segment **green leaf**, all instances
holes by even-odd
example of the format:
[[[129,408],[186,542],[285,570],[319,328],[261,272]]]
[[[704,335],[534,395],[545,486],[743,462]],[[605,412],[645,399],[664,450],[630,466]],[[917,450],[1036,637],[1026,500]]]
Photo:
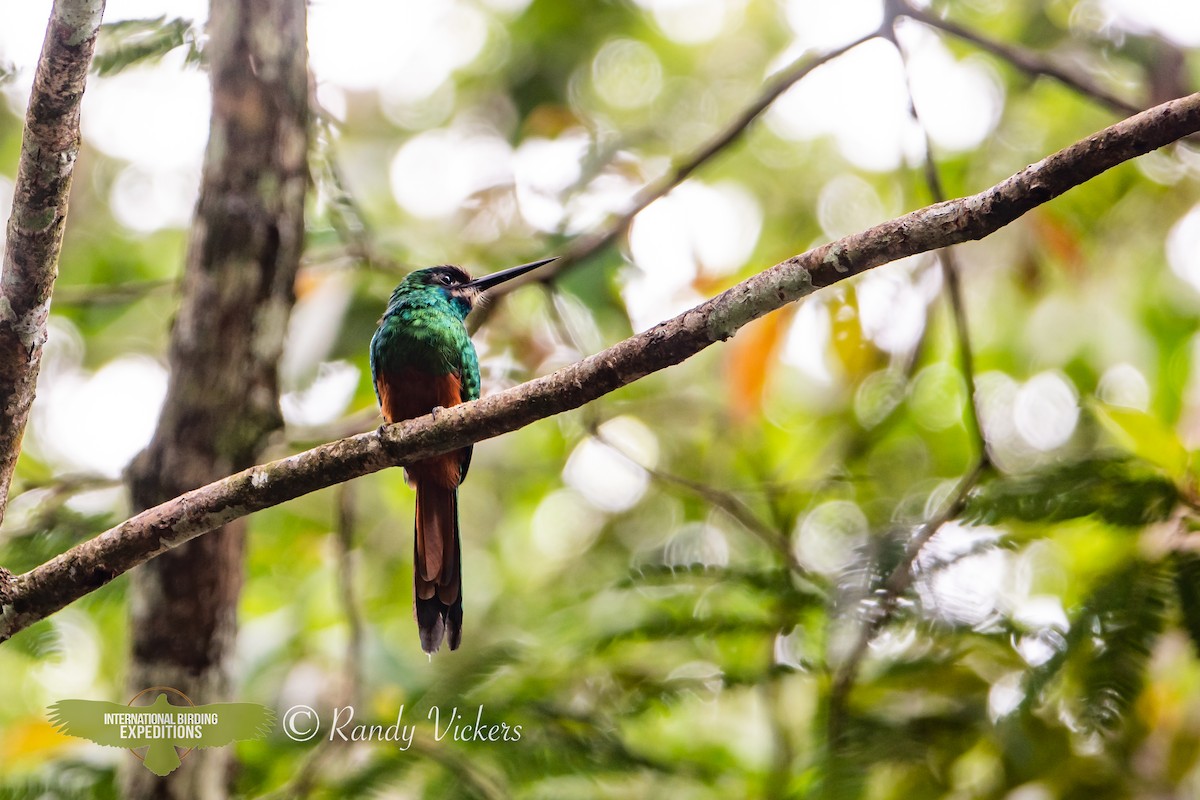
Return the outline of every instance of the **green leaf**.
[[[1172,557],[1175,569],[1174,580],[1177,595],[1179,599],[1183,625],[1192,641],[1194,647],[1200,652],[1200,553],[1190,552],[1178,552]]]
[[[1089,627],[1092,635],[1081,640],[1091,652],[1080,653],[1082,688],[1082,716],[1100,729],[1112,730],[1120,724],[1141,692],[1152,647],[1165,624],[1170,587],[1162,565],[1137,562],[1125,568],[1100,587],[1089,603],[1089,612],[1075,624]]]
[[[1005,520],[1032,522],[1061,521],[1094,515],[1111,524],[1126,526],[1140,526],[1168,518],[1178,501],[1178,490],[1173,482],[1158,472],[1134,460],[1095,458],[1058,465],[1019,476],[1001,476],[981,486],[972,493],[964,516],[971,522],[990,524]]]
[[[165,15],[157,18],[126,20],[105,24],[101,26],[93,68],[99,75],[104,76],[115,74],[132,65],[161,59],[168,52],[185,45],[189,46],[188,61],[194,63],[199,61],[199,51],[196,32],[191,20],[175,18],[168,21]]]
[[[1163,564],[1135,561],[1114,572],[1098,584],[1064,637],[1061,647],[1050,660],[1030,671],[1025,683],[1022,716],[1028,712],[1030,705],[1039,701],[1050,682],[1063,673],[1073,677],[1068,694],[1076,706],[1079,717],[1094,730],[1116,732],[1143,689],[1151,651],[1166,622],[1170,587]]]
[[[1142,460],[1162,468],[1177,481],[1186,475],[1189,459],[1188,453],[1175,431],[1153,416],[1145,412],[1131,408],[1100,405],[1094,406],[1094,414],[1105,430],[1125,449]]]

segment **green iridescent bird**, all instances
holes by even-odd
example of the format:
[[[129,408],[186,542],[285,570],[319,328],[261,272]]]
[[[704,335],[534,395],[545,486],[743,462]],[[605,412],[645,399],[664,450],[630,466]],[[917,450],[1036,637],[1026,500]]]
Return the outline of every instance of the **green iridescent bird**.
[[[413,418],[480,397],[480,372],[476,353],[464,323],[479,296],[486,290],[550,262],[551,258],[515,267],[475,280],[457,266],[440,266],[413,271],[396,287],[370,344],[370,362],[373,382],[383,417],[389,423]],[[437,652],[446,637],[452,650],[461,644],[463,611],[462,606],[461,552],[458,518],[457,489],[467,474],[473,448],[469,447],[406,466],[406,476],[416,491],[414,558],[414,615],[417,621],[422,649],[427,653]]]

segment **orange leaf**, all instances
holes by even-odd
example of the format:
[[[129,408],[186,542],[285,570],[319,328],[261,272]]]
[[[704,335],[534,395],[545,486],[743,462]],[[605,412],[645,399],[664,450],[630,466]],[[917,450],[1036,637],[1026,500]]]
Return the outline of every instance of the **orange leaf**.
[[[730,347],[726,350],[725,371],[730,394],[730,403],[733,416],[740,422],[760,414],[763,395],[772,368],[777,362],[777,356],[794,311],[794,306],[790,306],[745,326],[732,341]]]

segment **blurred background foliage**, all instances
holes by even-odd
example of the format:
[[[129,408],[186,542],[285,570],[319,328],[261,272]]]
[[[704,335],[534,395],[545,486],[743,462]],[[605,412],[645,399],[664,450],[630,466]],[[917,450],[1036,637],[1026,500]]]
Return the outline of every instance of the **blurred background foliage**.
[[[979,456],[954,321],[932,256],[888,265],[751,325],[729,343],[578,410],[479,445],[461,500],[467,607],[463,649],[426,660],[411,620],[411,492],[394,469],[253,516],[236,669],[239,698],[283,710],[300,702],[324,712],[353,701],[360,722],[417,724],[412,750],[379,743],[336,747],[271,738],[238,746],[240,796],[399,797],[1164,797],[1200,794],[1200,548],[1195,518],[1200,411],[1200,149],[1187,142],[1121,166],[958,253],[988,465],[969,488],[960,483]],[[282,372],[286,426],[271,449],[274,456],[378,425],[366,347],[390,290],[407,268],[453,261],[478,274],[562,250],[576,236],[606,229],[640,187],[686,159],[758,98],[768,74],[879,29],[885,12],[877,0],[829,3],[812,0],[456,0],[436,3],[315,0],[309,7],[316,129],[307,253]],[[878,37],[809,75],[691,178],[640,214],[617,243],[547,286],[531,285],[497,302],[477,337],[487,393],[544,373],[645,328],[790,255],[932,201],[924,164],[927,139],[947,197],[972,193],[1124,116],[1107,103],[944,31],[900,19],[895,43]],[[39,392],[0,542],[0,564],[24,571],[128,515],[119,473],[149,437],[165,386],[164,354],[207,129],[203,2],[114,0],[84,104],[84,136]],[[112,798],[115,763],[129,755],[58,736],[46,723],[45,706],[64,697],[122,700],[126,634],[122,579],[0,646],[0,796]],[[1074,74],[1138,107],[1200,86],[1200,11],[1188,0],[941,1],[925,11]],[[0,205],[7,216],[23,111],[49,3],[27,2],[1,10]],[[437,741],[429,711],[458,709],[472,724],[481,705],[483,722],[522,727],[520,742]],[[888,580],[915,534],[948,516],[900,592]]]

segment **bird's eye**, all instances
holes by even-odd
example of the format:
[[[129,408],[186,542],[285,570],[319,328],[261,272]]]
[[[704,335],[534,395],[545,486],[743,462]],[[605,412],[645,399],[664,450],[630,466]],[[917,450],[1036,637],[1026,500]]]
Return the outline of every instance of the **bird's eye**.
[[[441,284],[446,286],[450,286],[452,282],[451,276],[445,274],[441,274],[438,279]]]

